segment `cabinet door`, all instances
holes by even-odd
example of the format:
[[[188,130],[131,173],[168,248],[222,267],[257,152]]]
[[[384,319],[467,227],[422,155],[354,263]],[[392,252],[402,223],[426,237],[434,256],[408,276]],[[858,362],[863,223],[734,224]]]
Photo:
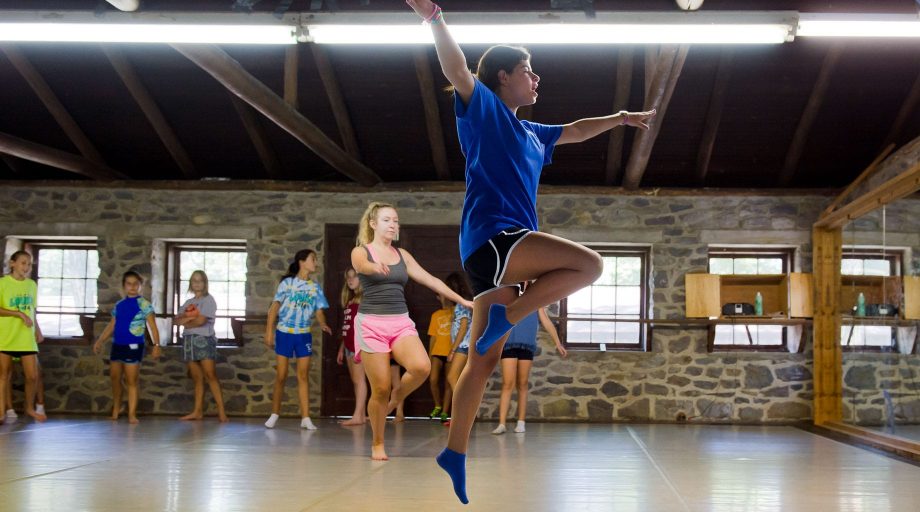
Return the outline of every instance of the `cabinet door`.
[[[701,318],[718,317],[721,313],[720,290],[720,279],[719,275],[713,274],[685,274],[686,300],[686,318]]]
[[[810,318],[814,316],[814,292],[813,275],[804,273],[791,273],[789,276],[789,316],[796,318]]]
[[[904,319],[920,319],[920,276],[904,276]]]

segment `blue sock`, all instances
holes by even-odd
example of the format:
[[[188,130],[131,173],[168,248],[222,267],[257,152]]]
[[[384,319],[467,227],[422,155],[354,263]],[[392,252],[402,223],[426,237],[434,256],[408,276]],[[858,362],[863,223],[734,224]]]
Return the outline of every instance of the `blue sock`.
[[[466,480],[465,469],[466,455],[446,448],[436,458],[438,465],[447,472],[452,481],[455,493],[460,501],[464,504],[468,504],[469,501],[466,495]]]
[[[507,319],[506,312],[506,308],[505,304],[495,303],[490,305],[487,325],[482,335],[476,342],[475,347],[478,354],[483,355],[514,326]]]

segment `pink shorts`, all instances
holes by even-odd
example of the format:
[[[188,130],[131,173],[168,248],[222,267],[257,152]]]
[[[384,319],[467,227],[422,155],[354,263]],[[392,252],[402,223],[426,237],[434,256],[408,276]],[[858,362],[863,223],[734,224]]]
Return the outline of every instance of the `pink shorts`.
[[[395,341],[403,337],[412,336],[419,337],[414,322],[410,319],[408,313],[397,315],[380,315],[357,313],[355,320],[355,345],[358,350],[370,353],[388,353],[392,351],[392,347]]]

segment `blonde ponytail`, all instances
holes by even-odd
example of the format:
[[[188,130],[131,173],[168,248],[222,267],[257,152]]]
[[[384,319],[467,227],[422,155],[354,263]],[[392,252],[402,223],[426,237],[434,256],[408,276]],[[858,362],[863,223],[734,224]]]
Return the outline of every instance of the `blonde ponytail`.
[[[372,242],[374,238],[374,231],[371,225],[371,221],[376,220],[378,211],[383,208],[390,208],[395,210],[395,207],[391,204],[379,202],[371,202],[363,214],[359,223],[359,229],[356,244],[358,246],[366,245]]]

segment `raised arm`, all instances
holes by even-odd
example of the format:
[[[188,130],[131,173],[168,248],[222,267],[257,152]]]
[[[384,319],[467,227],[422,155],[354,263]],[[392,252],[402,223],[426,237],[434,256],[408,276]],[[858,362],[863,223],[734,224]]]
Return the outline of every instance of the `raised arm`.
[[[470,101],[475,84],[475,80],[467,65],[466,59],[462,51],[450,33],[440,12],[440,7],[436,4],[429,0],[407,0],[407,4],[424,20],[429,21],[435,43],[436,50],[443,73],[453,86],[465,105]]]
[[[474,306],[472,302],[459,295],[447,286],[444,282],[430,274],[423,268],[414,259],[409,252],[403,249],[399,249],[406,263],[408,274],[411,279],[456,303],[459,303],[471,309]]]
[[[616,114],[600,117],[581,119],[563,126],[562,133],[557,141],[556,145],[582,142],[611,129],[620,126],[630,126],[645,130],[649,128],[647,121],[656,114],[655,110],[644,112],[633,112],[621,111]]]

